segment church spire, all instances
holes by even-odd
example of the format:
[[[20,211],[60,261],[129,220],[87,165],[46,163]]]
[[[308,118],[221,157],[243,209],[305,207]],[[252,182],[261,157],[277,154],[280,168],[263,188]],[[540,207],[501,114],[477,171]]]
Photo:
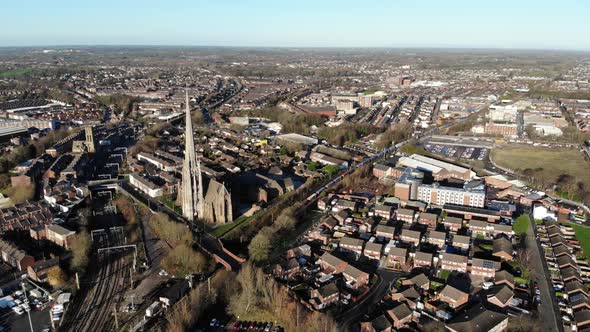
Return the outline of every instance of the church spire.
[[[202,219],[203,213],[203,192],[201,171],[200,167],[200,163],[197,157],[194,140],[194,134],[192,124],[188,94],[188,89],[186,90],[185,113],[185,151],[182,172],[181,197],[183,216],[189,220],[194,222],[195,216]]]

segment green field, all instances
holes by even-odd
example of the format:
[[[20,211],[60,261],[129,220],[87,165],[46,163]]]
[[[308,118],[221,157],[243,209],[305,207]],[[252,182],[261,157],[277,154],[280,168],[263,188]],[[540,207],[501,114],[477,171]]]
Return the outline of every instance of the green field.
[[[585,256],[590,259],[590,228],[575,224],[568,224],[574,229],[576,238],[579,241]]]
[[[540,177],[543,182],[555,182],[561,174],[568,174],[572,176],[576,179],[590,186],[590,173],[588,170],[589,162],[585,160],[583,154],[576,149],[569,149],[565,148],[561,149],[520,145],[505,145],[493,149],[491,153],[494,161],[500,166],[509,168],[517,172],[521,173],[526,169],[540,169]]]
[[[16,78],[29,74],[33,71],[31,68],[18,68],[16,69],[10,70],[8,71],[0,72],[0,78],[3,79],[12,78]]]
[[[516,234],[527,233],[528,229],[530,225],[530,219],[528,215],[524,214],[523,214],[516,219],[513,225],[513,230]]]
[[[215,237],[218,238],[222,237],[231,231],[242,225],[246,224],[248,222],[254,219],[265,211],[259,211],[250,216],[242,216],[238,218],[233,222],[219,226],[210,231],[210,234]]]

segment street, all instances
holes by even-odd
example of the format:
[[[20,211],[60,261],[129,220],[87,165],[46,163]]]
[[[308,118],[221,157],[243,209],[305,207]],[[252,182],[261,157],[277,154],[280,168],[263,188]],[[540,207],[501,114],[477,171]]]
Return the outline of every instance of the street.
[[[547,264],[541,251],[540,245],[536,238],[536,225],[533,217],[530,215],[531,224],[527,231],[525,242],[526,249],[531,249],[532,255],[531,261],[536,262],[543,262],[540,264],[534,264],[534,275],[539,287],[541,294],[541,302],[537,309],[544,331],[554,332],[563,331],[563,326],[560,319],[559,310],[555,299],[552,295],[553,288],[550,279],[550,275],[548,269]]]
[[[379,277],[378,283],[372,287],[368,294],[367,294],[359,301],[342,313],[336,316],[336,320],[340,322],[340,328],[344,331],[352,331],[352,324],[361,320],[362,316],[371,310],[387,293],[392,282],[396,279],[407,274],[408,273],[397,271],[391,271],[383,269],[378,269],[376,273]]]

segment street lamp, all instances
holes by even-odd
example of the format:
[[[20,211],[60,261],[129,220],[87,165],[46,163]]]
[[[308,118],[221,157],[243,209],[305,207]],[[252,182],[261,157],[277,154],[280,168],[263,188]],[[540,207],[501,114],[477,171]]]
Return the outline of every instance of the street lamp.
[[[30,308],[28,298],[26,291],[25,284],[23,281],[21,284],[23,291],[25,299],[24,302],[25,303],[27,304],[28,309],[25,308],[27,312],[31,332],[34,332],[31,318],[30,313]]]

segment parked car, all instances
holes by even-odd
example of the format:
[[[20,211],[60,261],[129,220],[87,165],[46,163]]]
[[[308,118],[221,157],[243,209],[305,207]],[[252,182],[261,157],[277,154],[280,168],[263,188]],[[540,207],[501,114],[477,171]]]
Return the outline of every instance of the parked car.
[[[482,287],[484,290],[488,290],[494,286],[494,284],[495,283],[487,281],[489,282],[484,282],[482,286]]]
[[[12,306],[12,310],[17,314],[20,315],[24,313],[24,311],[22,307],[18,305],[13,307]]]

